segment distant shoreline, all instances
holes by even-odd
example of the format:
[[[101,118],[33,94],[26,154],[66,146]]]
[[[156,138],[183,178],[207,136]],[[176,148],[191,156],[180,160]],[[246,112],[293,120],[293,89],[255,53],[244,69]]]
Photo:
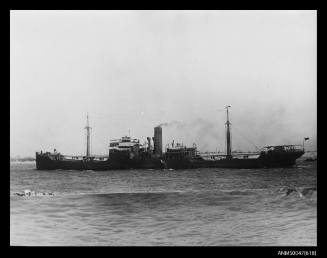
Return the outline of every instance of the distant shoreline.
[[[35,162],[35,159],[33,158],[29,159],[31,158],[24,159],[26,158],[21,158],[23,159],[10,159],[10,163],[15,163],[30,162]]]
[[[10,160],[10,163],[16,163],[29,162],[35,162],[35,160]]]

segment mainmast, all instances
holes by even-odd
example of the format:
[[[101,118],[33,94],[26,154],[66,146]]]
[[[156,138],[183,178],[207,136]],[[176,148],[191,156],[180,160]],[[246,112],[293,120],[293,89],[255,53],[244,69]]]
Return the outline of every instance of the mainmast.
[[[228,108],[232,107],[230,106],[226,106],[227,117],[226,128],[226,154],[227,154],[226,158],[232,158],[231,151],[231,144],[230,129],[230,125],[231,125],[229,121],[229,112]]]
[[[86,154],[87,159],[90,155],[90,131],[91,127],[89,125],[89,121],[88,112],[87,114],[87,123],[85,128],[87,131],[87,139]]]

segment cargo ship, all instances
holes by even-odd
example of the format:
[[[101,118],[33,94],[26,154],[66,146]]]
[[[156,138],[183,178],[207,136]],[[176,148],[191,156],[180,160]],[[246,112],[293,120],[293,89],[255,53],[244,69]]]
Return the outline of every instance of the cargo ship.
[[[163,152],[162,139],[162,127],[158,126],[154,128],[154,137],[147,137],[147,141],[141,144],[139,139],[133,139],[129,136],[125,136],[115,140],[110,140],[109,147],[109,156],[90,155],[90,132],[89,119],[87,114],[87,124],[85,128],[87,132],[86,156],[75,156],[63,155],[55,150],[53,153],[49,152],[36,152],[36,168],[39,170],[53,170],[57,169],[74,170],[101,170],[124,169],[180,169],[203,168],[237,168],[241,169],[252,168],[287,167],[295,165],[297,159],[304,154],[304,141],[309,138],[304,138],[303,145],[287,145],[265,146],[260,151],[248,153],[232,152],[231,135],[230,129],[231,125],[229,118],[229,110],[230,106],[226,106],[227,120],[225,124],[226,130],[226,151],[224,154],[218,153],[200,153],[194,143],[192,147],[187,147],[181,144],[172,144],[167,146],[165,152]]]

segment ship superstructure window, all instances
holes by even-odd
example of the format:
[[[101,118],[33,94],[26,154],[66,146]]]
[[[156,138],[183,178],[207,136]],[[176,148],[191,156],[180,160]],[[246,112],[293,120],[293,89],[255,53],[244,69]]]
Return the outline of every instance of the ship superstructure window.
[[[131,138],[129,137],[122,137],[121,140],[121,142],[131,142]]]

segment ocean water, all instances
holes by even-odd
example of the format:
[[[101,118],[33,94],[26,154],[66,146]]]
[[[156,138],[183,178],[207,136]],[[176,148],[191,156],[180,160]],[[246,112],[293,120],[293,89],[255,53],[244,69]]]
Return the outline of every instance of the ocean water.
[[[219,246],[317,246],[317,171],[315,162],[303,162],[292,168],[266,169],[206,169],[184,170],[128,170],[95,172],[91,171],[35,171],[35,162],[10,163],[10,245],[65,246],[77,245],[106,246],[116,245],[123,246],[174,245]],[[14,194],[27,189],[38,192],[54,193],[54,195],[23,197]]]

